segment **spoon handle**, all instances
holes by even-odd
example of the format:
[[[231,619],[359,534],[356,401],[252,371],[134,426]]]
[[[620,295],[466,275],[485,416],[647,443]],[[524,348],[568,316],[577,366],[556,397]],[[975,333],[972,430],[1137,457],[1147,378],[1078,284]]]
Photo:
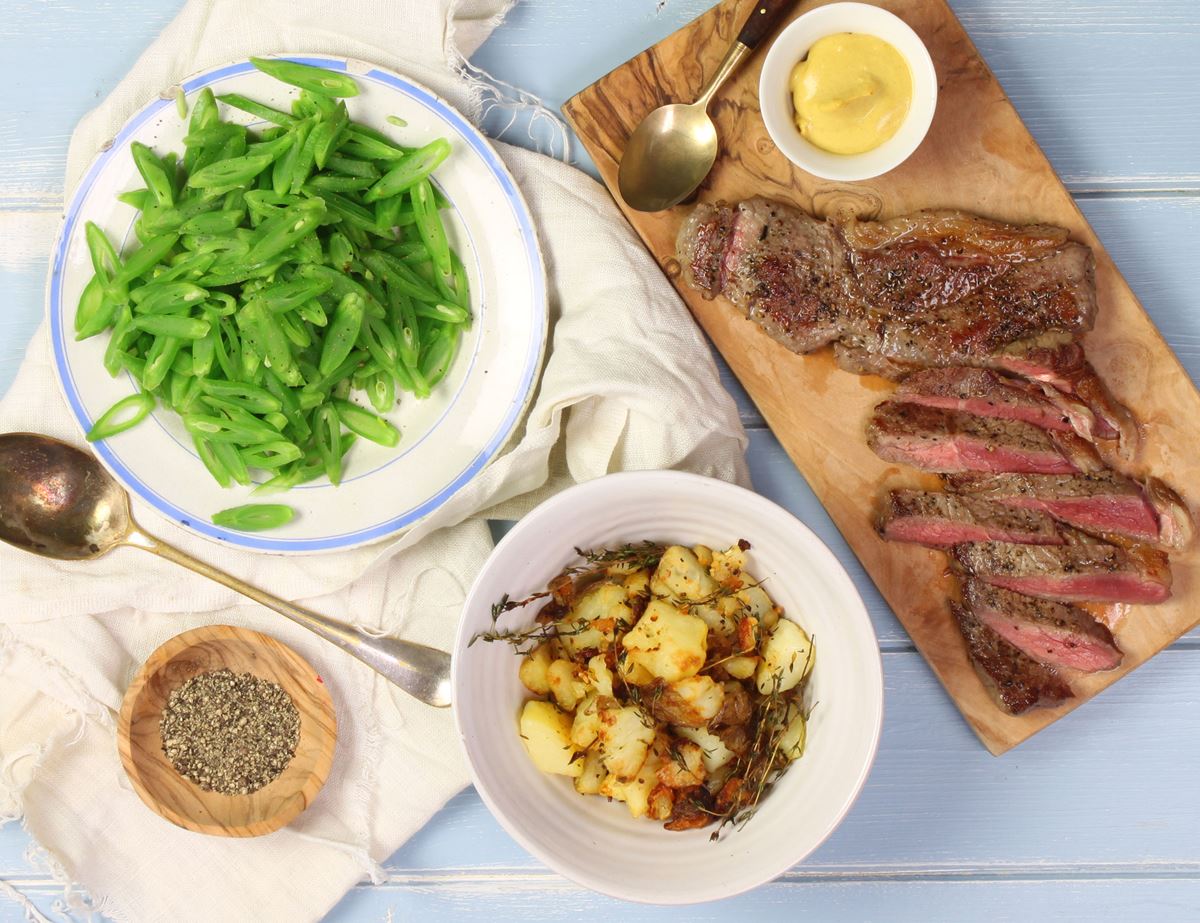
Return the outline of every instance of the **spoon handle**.
[[[126,539],[124,543],[160,556],[221,584],[283,615],[313,632],[364,663],[414,697],[432,706],[443,707],[450,705],[450,655],[440,650],[390,637],[374,637],[281,599],[208,564],[136,528]]]
[[[775,26],[779,21],[783,12],[793,5],[794,0],[759,0],[755,4],[738,37],[737,41],[751,49],[753,49],[774,30]]]
[[[695,105],[705,108],[727,79],[763,39],[771,33],[785,10],[792,6],[794,0],[758,0],[738,36],[697,98]]]

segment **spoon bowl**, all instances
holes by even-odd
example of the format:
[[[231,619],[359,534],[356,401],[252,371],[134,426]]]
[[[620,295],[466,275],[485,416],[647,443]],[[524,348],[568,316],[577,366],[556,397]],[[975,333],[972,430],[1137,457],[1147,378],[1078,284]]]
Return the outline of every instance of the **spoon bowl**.
[[[66,443],[29,433],[0,434],[0,539],[11,545],[47,557],[68,560],[86,560],[103,555],[129,535],[132,525],[128,496],[92,456]]]
[[[0,433],[0,540],[17,548],[51,558],[73,561],[93,559],[122,544],[151,552],[226,586],[278,612],[360,660],[411,695],[428,704],[443,708],[450,704],[450,655],[443,651],[391,637],[374,637],[277,597],[189,555],[143,531],[131,516],[128,495],[92,455],[51,437],[28,433]]]
[[[682,201],[704,180],[714,164],[718,150],[718,138],[715,126],[702,104],[670,104],[655,110],[640,123],[628,142],[619,167],[618,182],[621,193],[627,204],[640,211],[660,211]]]
[[[688,199],[704,180],[714,165],[718,151],[717,128],[706,111],[709,103],[735,69],[772,30],[779,17],[791,4],[791,0],[761,0],[756,3],[738,36],[694,102],[690,104],[677,103],[659,107],[647,115],[632,133],[621,158],[618,170],[618,188],[625,203],[634,210],[650,212],[665,210]]]

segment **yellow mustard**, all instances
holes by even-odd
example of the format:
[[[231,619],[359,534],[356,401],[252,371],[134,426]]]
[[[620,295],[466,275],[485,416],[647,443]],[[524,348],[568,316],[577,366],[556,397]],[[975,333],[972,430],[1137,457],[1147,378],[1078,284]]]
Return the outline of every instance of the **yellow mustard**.
[[[874,149],[892,137],[901,125],[909,109],[912,96],[912,79],[906,60],[892,45],[874,36],[856,33],[839,33],[820,38],[810,49],[806,58],[794,67],[789,82],[798,130],[809,142],[831,153],[856,154]]]

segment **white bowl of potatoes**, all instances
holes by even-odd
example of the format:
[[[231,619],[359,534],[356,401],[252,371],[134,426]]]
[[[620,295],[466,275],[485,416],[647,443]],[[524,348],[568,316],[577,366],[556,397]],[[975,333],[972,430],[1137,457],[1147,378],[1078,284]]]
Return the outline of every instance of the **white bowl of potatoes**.
[[[538,859],[581,885],[621,899],[660,904],[697,903],[732,896],[771,880],[811,854],[842,821],[866,781],[882,725],[882,672],[876,638],[860,596],[833,554],[794,516],[757,494],[714,479],[668,471],[614,474],[564,491],[527,515],[501,540],[469,592],[454,651],[452,680],[456,719],[474,785],[502,826]]]

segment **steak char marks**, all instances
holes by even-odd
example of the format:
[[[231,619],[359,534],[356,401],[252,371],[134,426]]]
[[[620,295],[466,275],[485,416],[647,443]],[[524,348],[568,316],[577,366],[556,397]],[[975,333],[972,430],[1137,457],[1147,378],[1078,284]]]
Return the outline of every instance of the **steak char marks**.
[[[806,353],[836,340],[894,361],[922,366],[986,364],[992,353],[1032,341],[1051,345],[1072,341],[1091,327],[1096,315],[1091,250],[1068,240],[1062,228],[1010,226],[955,212],[920,213],[882,223],[821,221],[786,204],[755,197],[734,206],[699,205],[683,225],[676,250],[688,281],[711,296],[722,294],[789,349]]]

